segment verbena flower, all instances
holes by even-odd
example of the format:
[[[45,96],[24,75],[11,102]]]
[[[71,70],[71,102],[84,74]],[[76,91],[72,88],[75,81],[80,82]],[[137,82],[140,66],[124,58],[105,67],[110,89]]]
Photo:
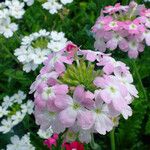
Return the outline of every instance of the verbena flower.
[[[6,146],[6,150],[35,150],[35,148],[31,143],[30,139],[30,135],[29,134],[25,134],[22,138],[20,138],[16,135],[15,134],[12,138],[11,136],[11,144],[9,144]]]
[[[48,55],[48,54],[52,53],[52,54],[62,49],[65,45],[67,41],[63,32],[55,32],[57,31],[48,32],[45,30],[41,30],[38,32],[36,32],[29,35],[30,36],[25,36],[22,40],[20,48],[16,49],[14,54],[18,57],[18,59],[23,65],[23,70],[27,72],[29,72],[32,70],[34,71],[37,67],[45,61]]]
[[[11,0],[6,0],[6,1],[1,3],[0,6],[0,34],[4,35],[7,39],[8,38],[12,37],[14,32],[18,30],[18,25],[13,21],[16,19],[18,20],[23,18],[24,12],[25,14],[25,8],[24,10],[25,4],[26,1],[29,5],[33,4],[34,0],[24,0],[24,2],[18,1],[20,0],[16,0],[10,1]]]
[[[132,1],[128,6],[123,6],[118,3],[114,6],[108,6],[104,8],[105,9],[101,11],[101,13],[92,29],[92,31],[94,34],[95,40],[96,40],[94,45],[96,50],[100,50],[100,51],[105,53],[106,49],[114,50],[118,48],[123,51],[128,53],[129,57],[132,58],[137,58],[140,52],[144,51],[145,44],[146,45],[150,46],[150,38],[149,40],[150,34],[150,29],[149,31],[150,25],[150,17],[149,12],[150,10],[144,7],[146,6],[142,5],[139,5],[136,3]]]
[[[19,92],[10,97],[9,96],[5,96],[3,99],[3,101],[0,107],[0,123],[1,121],[0,128],[0,132],[3,132],[4,134],[10,131],[12,128],[23,120],[26,114],[32,114],[33,112],[34,104],[31,99],[26,102],[24,102],[26,98],[26,94],[24,92],[20,91],[17,91]]]
[[[69,3],[72,3],[74,1],[72,0],[60,0],[60,2],[57,0],[47,0],[46,2],[42,4],[42,7],[47,10],[48,10],[50,14],[53,14],[58,13],[59,10],[63,8],[63,5],[65,5]]]
[[[50,55],[44,63],[45,65],[41,70],[41,72],[36,79],[36,81],[31,85],[31,89],[30,93],[34,92],[35,112],[34,112],[37,124],[40,125],[41,129],[45,131],[50,127],[54,133],[63,133],[65,137],[65,141],[69,135],[68,131],[64,129],[67,129],[75,133],[72,139],[74,140],[79,138],[81,142],[90,142],[92,133],[98,133],[104,135],[115,127],[117,126],[119,119],[121,115],[126,119],[133,114],[130,105],[134,99],[138,97],[138,92],[135,87],[133,83],[133,79],[128,67],[122,62],[114,60],[108,53],[107,55],[102,53],[89,50],[80,50],[74,43],[68,42],[65,48],[55,54],[56,58],[52,62],[52,56]]]

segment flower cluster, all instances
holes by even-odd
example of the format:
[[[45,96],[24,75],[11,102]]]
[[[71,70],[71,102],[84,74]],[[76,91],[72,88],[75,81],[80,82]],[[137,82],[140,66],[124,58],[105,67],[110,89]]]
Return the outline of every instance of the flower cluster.
[[[67,40],[65,37],[63,32],[55,32],[57,31],[48,32],[45,30],[41,30],[38,32],[33,33],[28,36],[25,36],[22,40],[22,42],[20,48],[16,49],[14,54],[18,57],[18,59],[23,65],[23,70],[27,72],[30,72],[32,69],[33,71],[47,58],[48,54],[57,52],[58,51],[64,47],[67,41]]]
[[[35,104],[35,113],[36,123],[40,126],[42,130],[47,130],[50,126],[54,133],[62,133],[67,130],[76,133],[76,138],[80,138],[80,141],[88,143],[91,139],[91,133],[98,133],[103,135],[112,130],[118,123],[117,121],[121,114],[126,119],[132,115],[132,110],[130,106],[135,97],[138,97],[138,93],[133,83],[133,79],[128,67],[122,62],[116,61],[109,55],[104,54],[100,52],[96,52],[89,50],[80,50],[74,43],[68,42],[65,48],[55,54],[51,54],[48,58],[44,63],[45,66],[41,69],[40,73],[36,79],[36,81],[31,85],[31,89],[30,93],[34,92]],[[69,134],[65,132],[64,136]]]
[[[65,5],[69,3],[72,3],[74,1],[72,0],[60,0],[60,2],[57,1],[59,0],[46,0],[48,1],[43,4],[42,5],[43,8],[50,11],[48,12],[51,14],[59,13],[57,12],[64,7],[62,6]]]
[[[17,91],[19,92],[10,97],[9,96],[5,96],[3,99],[2,105],[0,107],[0,117],[1,119],[0,132],[3,132],[4,134],[8,132],[16,125],[22,121],[26,114],[31,114],[33,113],[34,103],[30,100],[26,101],[28,102],[22,102],[26,99],[26,95],[21,91]]]
[[[102,11],[100,16],[97,20],[95,24],[92,29],[92,31],[94,34],[96,40],[95,43],[95,49],[105,52],[107,48],[111,50],[116,50],[118,46],[121,51],[128,52],[128,56],[131,58],[137,58],[139,53],[144,51],[145,43],[149,46],[150,46],[150,9],[146,9],[144,5],[139,5],[136,3],[132,1],[128,6],[123,6],[118,3],[114,6],[108,6],[103,10]]]
[[[10,1],[11,0],[7,0],[4,2],[0,3],[0,34],[4,35],[7,38],[12,37],[14,32],[17,31],[18,27],[18,25],[11,20],[17,19],[17,20],[22,18],[25,12],[24,8],[25,4],[24,2],[25,2],[26,2],[31,5],[34,1],[32,0],[23,0],[25,1],[23,2],[18,1],[20,0],[16,0]]]
[[[29,134],[25,134],[21,139],[16,135],[15,134],[12,138],[11,136],[11,144],[8,144],[6,148],[6,150],[35,150],[35,148],[31,143],[30,139],[30,135]]]

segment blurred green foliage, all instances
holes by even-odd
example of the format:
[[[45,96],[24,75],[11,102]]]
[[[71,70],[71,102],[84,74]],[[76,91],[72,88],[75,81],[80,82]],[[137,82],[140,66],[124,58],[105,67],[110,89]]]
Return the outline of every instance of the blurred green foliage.
[[[92,34],[90,30],[99,15],[102,8],[106,6],[115,4],[118,0],[74,0],[74,2],[68,5],[56,15],[50,15],[47,10],[42,9],[40,2],[36,0],[33,6],[27,8],[26,12],[22,20],[18,21],[19,25],[19,29],[12,38],[6,39],[2,36],[0,36],[0,101],[6,95],[11,95],[16,92],[20,89],[28,93],[30,85],[38,74],[39,70],[30,73],[26,73],[22,71],[22,66],[13,54],[15,49],[19,47],[22,36],[28,35],[41,29],[45,29],[49,31],[54,30],[61,31],[65,32],[67,38],[83,48],[84,49],[93,49],[93,45],[94,41]],[[128,119],[129,120],[120,119],[120,124],[116,131],[115,135],[116,139],[117,150],[149,150],[150,148],[150,83],[150,48],[146,46],[145,50],[136,61],[129,59],[126,54],[119,51],[114,51],[112,55],[117,59],[123,61],[130,66],[134,77],[135,84],[139,91],[139,98],[133,102],[133,116]],[[21,124],[14,129],[15,133],[21,136],[22,134],[27,132],[31,132],[31,138],[32,142],[37,148],[37,150],[42,150],[47,148],[43,146],[41,139],[38,138],[36,134],[38,128],[35,124],[34,117],[32,116],[27,116]],[[96,142],[100,145],[102,150],[106,150],[110,149],[109,135],[105,136],[96,135],[95,138]],[[4,147],[8,142],[9,144],[9,139],[12,134],[13,133],[9,133],[5,135],[0,134],[0,149]],[[130,0],[122,0],[122,4],[127,4]],[[86,144],[86,149],[90,150],[93,148]],[[142,3],[142,0],[136,0],[140,3]],[[33,98],[30,94],[28,97]]]

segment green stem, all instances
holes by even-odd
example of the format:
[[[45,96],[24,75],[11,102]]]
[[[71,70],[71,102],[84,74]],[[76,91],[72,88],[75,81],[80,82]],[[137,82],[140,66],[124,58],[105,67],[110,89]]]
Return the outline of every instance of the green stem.
[[[99,149],[100,150],[101,149],[99,145],[96,143],[95,144],[94,135],[95,134],[91,134],[91,143],[90,144],[93,150],[95,150]]]
[[[142,82],[139,72],[137,68],[135,60],[131,60],[132,62],[133,67],[137,78],[139,83],[140,88],[142,91],[146,101],[148,100],[147,94]]]
[[[15,56],[11,53],[9,49],[7,49],[7,48],[4,44],[2,45],[1,43],[1,48],[10,56],[12,56],[10,57],[18,63],[19,63],[19,62]]]
[[[115,129],[113,129],[110,134],[111,147],[111,150],[115,150]]]

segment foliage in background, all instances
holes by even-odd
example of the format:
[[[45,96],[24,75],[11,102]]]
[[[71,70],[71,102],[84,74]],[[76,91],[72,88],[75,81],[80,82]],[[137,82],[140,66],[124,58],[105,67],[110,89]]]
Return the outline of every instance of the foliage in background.
[[[46,29],[49,31],[54,30],[59,31],[63,31],[68,39],[76,43],[77,45],[82,46],[82,49],[93,49],[94,40],[90,31],[96,19],[99,15],[100,11],[104,6],[116,4],[117,0],[76,0],[58,13],[59,14],[50,15],[47,10],[43,9],[40,2],[36,0],[33,6],[29,7],[26,12],[23,19],[18,21],[19,29],[12,38],[6,39],[2,36],[0,36],[0,100],[6,95],[11,95],[19,90],[19,89],[27,93],[29,92],[29,88],[31,84],[34,80],[37,75],[39,70],[30,73],[26,73],[22,71],[22,67],[21,65],[13,54],[15,49],[19,47],[22,36],[28,35],[41,29]],[[150,93],[149,95],[150,89],[150,48],[147,47],[146,49],[136,61],[128,59],[126,54],[124,54],[119,51],[113,52],[113,55],[116,59],[121,60],[128,64],[132,69],[132,71],[136,85],[139,91],[139,99],[135,100],[133,104],[133,116],[128,120],[122,120],[119,126],[116,130],[116,134],[115,134],[117,141],[116,140],[118,150],[146,150],[150,149]],[[30,131],[31,135],[31,139],[32,143],[36,146],[38,150],[46,149],[42,143],[43,141],[36,135],[38,128],[35,124],[32,116],[27,116],[20,125],[16,126],[14,130],[16,134],[21,135]],[[106,150],[110,148],[109,137],[107,136],[105,137],[97,135],[95,138],[96,142],[100,144],[102,149],[106,149]],[[14,134],[9,133],[4,135],[0,134],[0,149],[4,147],[9,141],[10,136]],[[122,0],[123,4],[127,4],[129,0]],[[86,149],[91,149],[89,144]],[[136,0],[141,3],[142,3],[142,0]],[[27,96],[32,99],[31,95]]]

